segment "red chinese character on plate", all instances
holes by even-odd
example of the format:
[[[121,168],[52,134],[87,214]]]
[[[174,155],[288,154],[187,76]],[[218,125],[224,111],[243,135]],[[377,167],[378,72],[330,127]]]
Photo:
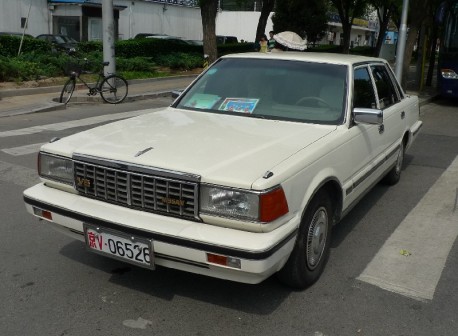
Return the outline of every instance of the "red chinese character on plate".
[[[94,233],[92,232],[88,232],[88,239],[89,247],[92,248],[97,248],[96,243],[96,237]]]

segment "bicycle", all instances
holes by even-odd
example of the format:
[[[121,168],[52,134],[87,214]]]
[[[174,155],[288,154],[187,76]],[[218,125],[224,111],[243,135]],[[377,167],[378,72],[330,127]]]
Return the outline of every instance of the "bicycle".
[[[115,74],[108,74],[106,77],[104,73],[104,68],[109,65],[109,62],[101,62],[102,67],[99,72],[96,84],[93,86],[84,81],[80,76],[84,73],[90,73],[82,69],[81,65],[69,64],[70,71],[68,71],[70,77],[63,87],[60,97],[60,103],[66,104],[70,101],[76,86],[76,79],[80,80],[90,91],[86,94],[89,96],[93,96],[99,94],[105,103],[116,104],[121,103],[127,97],[128,91],[128,82],[122,77]],[[85,66],[89,63],[85,58]]]

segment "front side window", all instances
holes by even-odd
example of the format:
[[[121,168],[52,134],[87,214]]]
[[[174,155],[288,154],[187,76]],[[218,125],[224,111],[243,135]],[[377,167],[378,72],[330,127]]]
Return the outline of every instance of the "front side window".
[[[368,108],[373,109],[377,108],[376,100],[375,96],[374,89],[370,75],[367,67],[359,68],[354,70],[354,85],[353,108]]]
[[[347,67],[342,65],[287,60],[243,58],[227,58],[219,61],[208,70],[188,91],[183,94],[173,107],[207,113],[231,114],[248,117],[305,122],[321,124],[341,124],[344,118],[346,90]]]

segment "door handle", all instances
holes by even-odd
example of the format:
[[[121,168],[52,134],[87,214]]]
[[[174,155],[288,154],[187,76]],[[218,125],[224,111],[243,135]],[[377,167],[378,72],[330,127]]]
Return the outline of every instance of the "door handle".
[[[401,114],[401,119],[404,119],[405,117],[405,111],[402,111]]]

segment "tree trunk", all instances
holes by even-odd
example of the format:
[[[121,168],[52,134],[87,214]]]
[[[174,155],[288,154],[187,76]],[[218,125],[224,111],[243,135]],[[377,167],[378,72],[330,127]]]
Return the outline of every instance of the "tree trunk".
[[[349,54],[350,50],[350,42],[352,25],[351,23],[345,22],[342,20],[343,39],[343,43],[342,48],[343,48],[342,53],[347,54]]]
[[[392,5],[388,6],[390,7],[384,7],[383,9],[383,13],[378,12],[378,16],[380,24],[380,28],[375,48],[374,53],[374,57],[379,57],[383,43],[385,38],[385,34],[387,30],[388,24],[390,20],[392,9]]]
[[[437,24],[433,24],[431,38],[430,36],[431,45],[429,59],[429,65],[427,77],[426,82],[426,86],[432,86],[432,82],[433,74],[435,66],[436,54],[437,43],[438,33],[438,26]]]
[[[255,40],[258,40],[259,37],[264,35],[266,33],[265,30],[270,13],[272,12],[274,8],[275,0],[264,0],[262,1],[262,5],[261,14],[258,23],[256,33]]]
[[[208,60],[210,64],[214,62],[218,57],[217,53],[216,32],[216,23],[215,23],[217,11],[218,4],[218,0],[201,0],[200,4],[202,21],[203,33],[203,46],[204,54],[208,56]]]
[[[405,55],[402,69],[402,86],[405,90],[406,88],[409,71],[412,55],[414,47],[417,41],[419,30],[417,26],[410,25],[409,29],[409,33],[407,37],[405,49]]]

